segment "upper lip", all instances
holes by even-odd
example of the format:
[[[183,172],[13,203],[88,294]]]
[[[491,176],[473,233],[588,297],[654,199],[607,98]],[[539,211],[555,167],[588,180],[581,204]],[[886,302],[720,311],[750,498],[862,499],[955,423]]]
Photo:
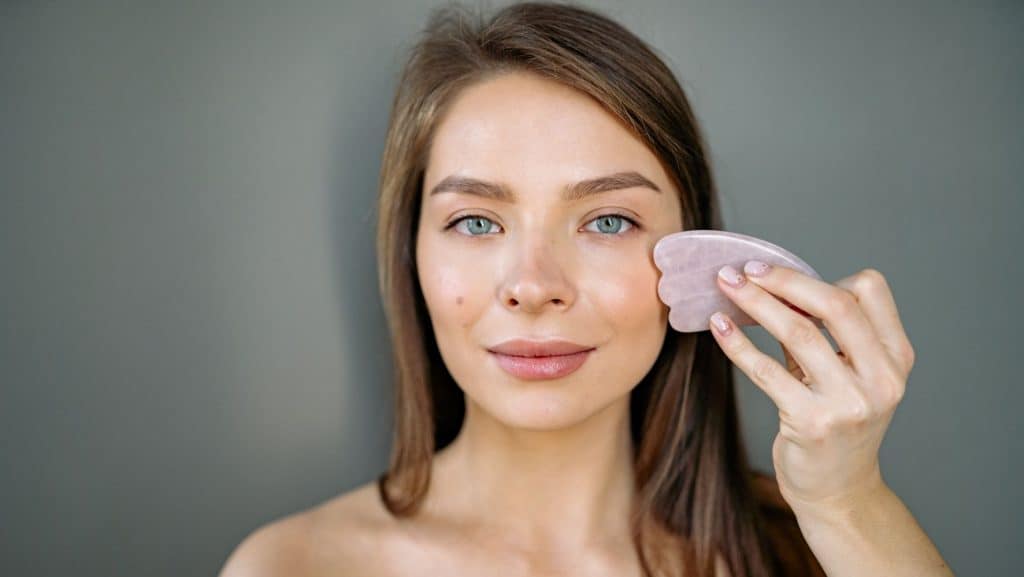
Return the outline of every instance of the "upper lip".
[[[571,341],[556,339],[551,339],[542,341],[523,339],[511,339],[503,342],[489,348],[490,351],[502,354],[515,356],[532,357],[566,355],[594,349],[595,347],[581,345]]]

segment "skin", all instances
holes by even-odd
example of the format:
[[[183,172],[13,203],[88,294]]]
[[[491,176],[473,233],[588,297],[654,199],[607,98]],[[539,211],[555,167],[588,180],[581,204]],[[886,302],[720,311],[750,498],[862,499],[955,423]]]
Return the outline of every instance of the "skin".
[[[654,154],[587,95],[538,76],[513,72],[464,89],[438,125],[427,166],[416,241],[419,278],[442,358],[466,397],[467,417],[456,440],[434,456],[431,487],[418,516],[398,524],[384,511],[372,482],[249,534],[227,561],[221,577],[287,575],[480,575],[640,575],[638,561],[629,537],[628,516],[635,495],[628,421],[629,393],[653,365],[667,331],[668,308],[657,298],[658,271],[653,262],[653,246],[663,236],[682,229],[678,194]],[[884,278],[871,268],[831,285],[789,269],[777,268],[734,289],[720,279],[721,290],[781,341],[787,367],[756,349],[735,327],[728,335],[712,331],[723,350],[780,408],[780,431],[772,451],[781,492],[796,514],[803,534],[829,576],[952,574],[904,505],[880,478],[877,451],[914,360]],[[558,380],[524,382],[502,371],[485,349],[512,337],[543,339],[556,336],[597,348],[579,371]],[[566,202],[559,193],[568,184],[620,171],[637,171],[663,192],[633,186]],[[508,202],[455,192],[425,194],[452,174],[501,184],[516,196]],[[816,327],[773,294],[823,320],[845,353],[838,355]],[[655,546],[667,548],[677,544],[655,528]],[[620,213],[634,222],[598,218]],[[717,575],[729,575],[720,559]]]

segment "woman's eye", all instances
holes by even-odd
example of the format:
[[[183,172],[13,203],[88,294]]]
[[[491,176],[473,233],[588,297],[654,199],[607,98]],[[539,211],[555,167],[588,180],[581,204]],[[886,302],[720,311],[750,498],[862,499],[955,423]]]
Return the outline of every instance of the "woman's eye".
[[[628,223],[629,227],[625,230],[628,231],[638,225],[631,219],[622,214],[613,213],[600,216],[591,221],[597,223],[597,228],[599,232],[614,235],[619,234],[622,228],[622,222]]]
[[[454,220],[445,226],[445,230],[455,228],[467,236],[484,236],[492,225],[498,226],[491,219],[478,215],[468,215]],[[623,228],[623,223],[628,224],[627,232],[638,226],[634,220],[621,214],[611,213],[594,218],[590,223],[597,223],[596,232],[607,236],[624,235]],[[467,232],[462,232],[463,228],[458,227],[465,221],[466,225],[464,228]]]
[[[462,233],[468,236],[482,236],[488,229],[490,224],[494,224],[492,220],[479,215],[469,215],[457,219],[448,224],[445,228],[445,231],[453,227],[459,230],[458,226],[464,222],[468,223],[466,227],[470,232],[468,233]]]

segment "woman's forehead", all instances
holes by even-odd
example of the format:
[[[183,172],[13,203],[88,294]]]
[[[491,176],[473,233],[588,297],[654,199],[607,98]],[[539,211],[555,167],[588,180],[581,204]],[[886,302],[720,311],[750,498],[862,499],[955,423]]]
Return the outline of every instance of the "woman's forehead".
[[[525,188],[536,187],[549,189],[610,174],[630,171],[638,173],[665,190],[671,185],[654,154],[613,116],[590,97],[578,91],[544,79],[536,80],[528,76],[496,79],[464,89],[436,127],[428,159],[424,184],[427,191],[444,180],[459,175],[488,181],[514,184]]]
[[[653,157],[644,144],[622,125],[621,121],[602,107],[596,100],[577,90],[552,81],[519,74],[490,80],[462,89],[437,125],[432,140],[430,163],[469,162],[535,163],[539,159],[556,160],[573,165],[589,162],[605,163],[616,158]]]

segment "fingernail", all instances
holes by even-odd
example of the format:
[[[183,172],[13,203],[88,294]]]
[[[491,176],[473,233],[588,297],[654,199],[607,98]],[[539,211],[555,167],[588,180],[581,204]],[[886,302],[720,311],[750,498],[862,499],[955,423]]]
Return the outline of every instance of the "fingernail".
[[[729,265],[726,265],[719,270],[718,275],[729,285],[737,288],[742,286],[746,281],[744,277],[733,267]]]
[[[728,335],[732,331],[730,324],[724,315],[720,312],[716,312],[711,316],[711,320],[720,333],[724,336]]]
[[[764,276],[769,270],[769,265],[763,262],[755,260],[750,260],[745,263],[744,267],[744,271],[747,275],[759,277]]]

